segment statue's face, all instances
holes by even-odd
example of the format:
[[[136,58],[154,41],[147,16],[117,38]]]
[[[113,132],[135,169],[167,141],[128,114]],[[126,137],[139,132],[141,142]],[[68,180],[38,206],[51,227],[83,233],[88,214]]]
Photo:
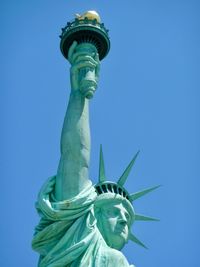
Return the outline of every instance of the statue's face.
[[[131,218],[129,214],[122,203],[119,204],[109,203],[106,206],[101,208],[101,219],[100,217],[101,222],[99,223],[98,221],[98,227],[106,242],[109,246],[116,249],[121,250],[125,244],[128,240],[129,233],[131,224]]]

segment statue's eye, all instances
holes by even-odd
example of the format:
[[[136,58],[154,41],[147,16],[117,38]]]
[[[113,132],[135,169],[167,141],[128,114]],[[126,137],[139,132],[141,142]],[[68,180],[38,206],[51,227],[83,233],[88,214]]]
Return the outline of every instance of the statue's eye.
[[[118,209],[113,207],[114,208],[106,209],[106,215],[109,217],[114,217],[118,216],[119,212],[119,210]]]

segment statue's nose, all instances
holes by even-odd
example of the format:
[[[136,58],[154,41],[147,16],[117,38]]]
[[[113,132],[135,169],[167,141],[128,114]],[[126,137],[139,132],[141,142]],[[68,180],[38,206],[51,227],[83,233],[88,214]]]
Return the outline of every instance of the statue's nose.
[[[122,220],[118,223],[123,227],[125,227],[127,224],[127,222],[123,220]]]
[[[120,224],[124,225],[125,224],[127,223],[127,219],[124,213],[122,211],[120,214],[119,220]]]

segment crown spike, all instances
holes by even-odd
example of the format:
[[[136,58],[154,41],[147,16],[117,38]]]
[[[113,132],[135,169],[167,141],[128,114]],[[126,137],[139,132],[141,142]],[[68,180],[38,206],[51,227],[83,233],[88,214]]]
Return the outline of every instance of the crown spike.
[[[130,200],[133,201],[141,197],[154,190],[160,187],[162,185],[159,185],[154,187],[148,188],[147,189],[131,194],[130,196]]]
[[[121,177],[119,179],[117,183],[119,185],[123,186],[125,183],[130,172],[132,168],[139,153],[139,150],[131,161],[128,166],[125,170]]]
[[[104,161],[103,156],[102,145],[100,145],[100,154],[99,169],[99,181],[100,183],[105,181],[106,179],[105,172]]]
[[[136,236],[131,233],[130,232],[129,239],[130,240],[139,245],[146,249],[148,249]]]
[[[159,221],[159,219],[158,219],[151,217],[139,214],[135,214],[135,220],[138,221]]]

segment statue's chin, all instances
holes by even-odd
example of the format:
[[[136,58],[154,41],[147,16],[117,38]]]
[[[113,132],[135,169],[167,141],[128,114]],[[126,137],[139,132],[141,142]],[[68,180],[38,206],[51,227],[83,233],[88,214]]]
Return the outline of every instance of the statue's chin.
[[[116,243],[111,246],[113,248],[117,250],[120,250],[124,247],[125,243],[124,242],[122,243]]]
[[[116,236],[113,238],[109,240],[107,238],[107,244],[112,248],[117,249],[115,250],[120,250],[125,246],[126,242],[124,238],[125,237],[123,237],[119,235],[117,236]]]

